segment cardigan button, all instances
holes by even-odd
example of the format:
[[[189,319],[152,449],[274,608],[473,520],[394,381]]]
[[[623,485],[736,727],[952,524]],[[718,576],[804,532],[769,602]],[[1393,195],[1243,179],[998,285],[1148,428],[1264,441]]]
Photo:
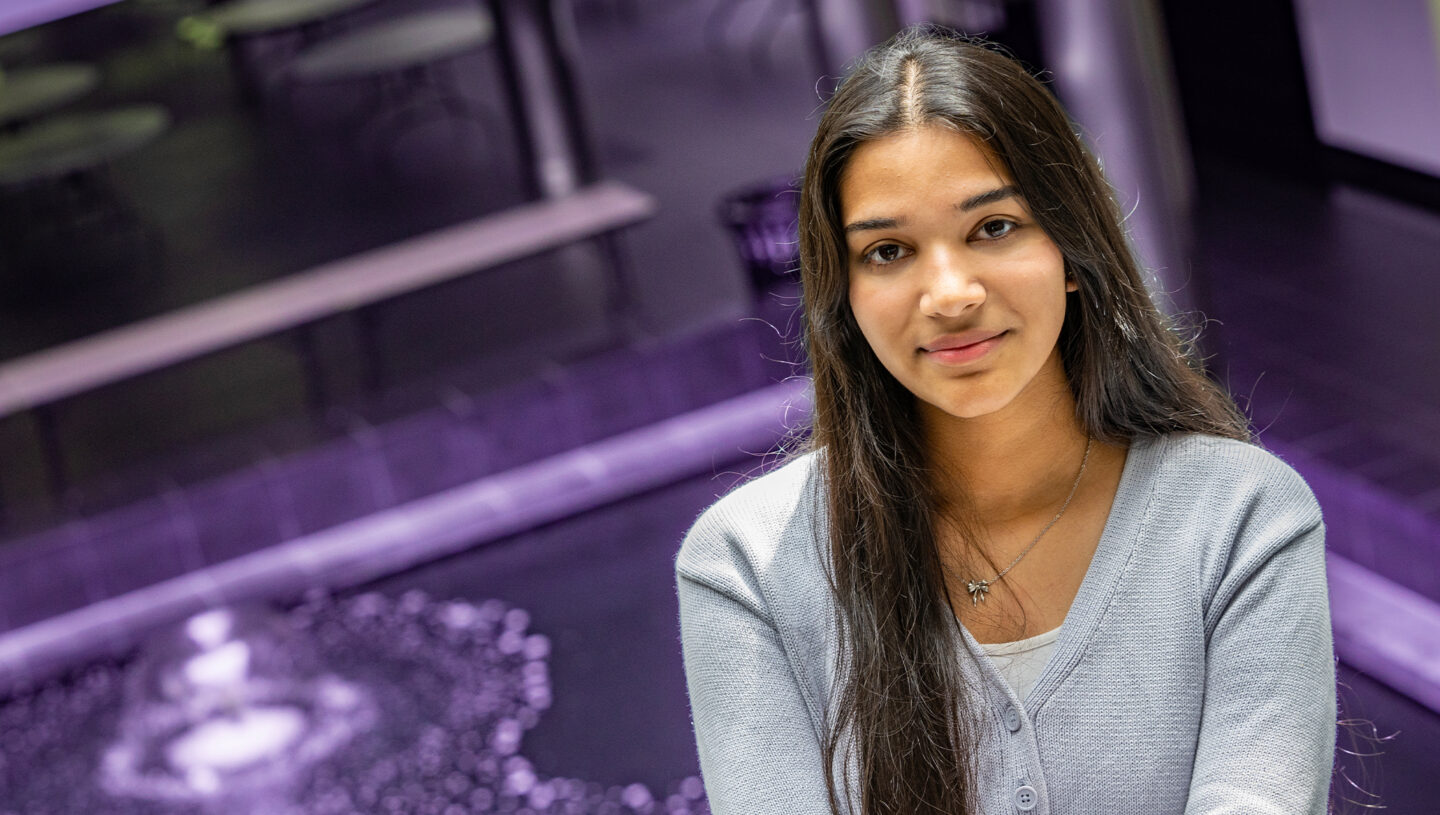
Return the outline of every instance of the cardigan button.
[[[1013,705],[1007,704],[1003,711],[1003,722],[1011,733],[1017,732],[1021,729],[1022,721],[1020,714]]]
[[[1019,810],[1027,812],[1034,809],[1038,803],[1038,794],[1035,789],[1027,784],[1021,786],[1015,790],[1014,797],[1015,805]]]

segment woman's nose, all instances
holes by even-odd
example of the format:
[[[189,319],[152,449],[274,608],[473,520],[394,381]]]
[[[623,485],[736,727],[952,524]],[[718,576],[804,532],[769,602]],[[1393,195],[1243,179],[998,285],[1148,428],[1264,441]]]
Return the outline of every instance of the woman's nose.
[[[984,302],[986,295],[985,287],[973,270],[952,252],[935,252],[923,266],[923,288],[920,305],[923,312],[928,315],[943,317],[957,317],[977,307]]]

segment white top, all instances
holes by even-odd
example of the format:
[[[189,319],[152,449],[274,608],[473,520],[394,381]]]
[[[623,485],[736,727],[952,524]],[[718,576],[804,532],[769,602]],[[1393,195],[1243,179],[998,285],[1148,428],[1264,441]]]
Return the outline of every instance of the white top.
[[[1050,657],[1061,631],[1061,626],[1052,630],[1026,639],[1000,643],[980,643],[981,647],[1019,698],[1024,700],[1041,674]]]

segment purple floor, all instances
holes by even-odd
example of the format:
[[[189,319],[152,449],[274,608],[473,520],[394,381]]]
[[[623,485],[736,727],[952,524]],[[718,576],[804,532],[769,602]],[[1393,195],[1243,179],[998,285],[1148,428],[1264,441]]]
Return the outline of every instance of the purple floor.
[[[345,523],[775,383],[792,373],[784,360],[791,352],[774,330],[761,321],[747,321],[647,348],[620,348],[506,387],[478,383],[473,389],[447,388],[442,403],[383,422],[355,420],[337,437],[292,453],[265,455],[222,476],[184,485],[173,482],[162,494],[110,508],[16,539],[0,551],[0,566],[10,578],[10,590],[0,597],[0,625],[14,629],[103,600]]]
[[[674,545],[702,509],[735,482],[735,473],[676,484],[595,512],[378,582],[372,588],[394,595],[415,587],[433,596],[481,600],[494,597],[531,611],[533,630],[546,632],[553,644],[550,666],[555,705],[526,739],[527,754],[547,773],[597,781],[608,786],[639,781],[658,791],[697,771],[676,626],[678,615],[673,573]]]
[[[1367,567],[1440,603],[1440,572],[1433,565],[1440,556],[1440,369],[1440,351],[1427,305],[1440,299],[1440,287],[1430,270],[1440,243],[1440,216],[1346,187],[1324,190],[1288,185],[1216,163],[1207,169],[1200,223],[1201,261],[1210,301],[1209,347],[1218,357],[1211,367],[1248,411],[1261,438],[1345,475],[1346,485],[1324,485],[1330,548]]]

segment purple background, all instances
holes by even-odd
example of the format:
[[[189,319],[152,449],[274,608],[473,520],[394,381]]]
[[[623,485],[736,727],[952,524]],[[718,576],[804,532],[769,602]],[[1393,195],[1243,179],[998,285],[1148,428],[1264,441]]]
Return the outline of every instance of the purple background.
[[[555,707],[527,739],[538,768],[556,775],[661,789],[696,770],[676,638],[672,556],[691,518],[744,473],[754,472],[774,440],[797,353],[793,290],[757,296],[716,207],[735,191],[798,172],[829,80],[820,76],[804,6],[783,0],[575,0],[577,100],[600,175],[654,196],[658,211],[619,240],[633,305],[622,322],[607,313],[613,248],[583,242],[317,323],[306,347],[291,334],[267,338],[62,400],[51,411],[67,486],[51,484],[42,412],[0,416],[0,696],[94,658],[124,658],[144,631],[211,603],[263,596],[290,603],[309,585],[503,601],[527,609],[553,643]],[[1287,2],[1189,4],[1161,3],[1196,172],[1195,250],[1183,277],[1203,314],[1208,365],[1252,416],[1261,441],[1299,468],[1320,496],[1335,564],[1332,580],[1347,713],[1389,733],[1378,790],[1393,813],[1433,813],[1433,756],[1440,740],[1440,344],[1431,304],[1440,301],[1440,197],[1422,176],[1397,189],[1384,166],[1337,166],[1326,145],[1330,107],[1306,70],[1295,12]],[[10,71],[67,59],[96,64],[103,80],[75,111],[157,101],[171,112],[170,130],[104,169],[106,200],[141,224],[140,234],[96,232],[92,221],[35,214],[10,222],[34,253],[0,270],[0,368],[61,345],[524,203],[524,171],[504,100],[500,55],[489,45],[449,61],[457,92],[478,109],[478,119],[427,117],[377,148],[365,129],[372,107],[364,84],[290,85],[275,80],[296,45],[283,39],[250,43],[243,57],[262,79],[257,99],[246,96],[231,55],[177,38],[178,20],[204,11],[200,0],[130,0],[0,39],[0,64]],[[415,533],[411,546],[367,545],[416,521],[425,500],[474,488],[490,531],[470,538]],[[1431,65],[1399,73],[1436,88],[1433,41],[1398,10],[1367,15],[1414,36],[1380,43],[1393,59]],[[1033,67],[1046,66],[1030,4],[978,18]],[[382,0],[323,33],[326,37],[453,2]],[[1421,109],[1401,86],[1381,80],[1362,85],[1384,117]],[[0,205],[34,202],[30,192],[0,189]]]

